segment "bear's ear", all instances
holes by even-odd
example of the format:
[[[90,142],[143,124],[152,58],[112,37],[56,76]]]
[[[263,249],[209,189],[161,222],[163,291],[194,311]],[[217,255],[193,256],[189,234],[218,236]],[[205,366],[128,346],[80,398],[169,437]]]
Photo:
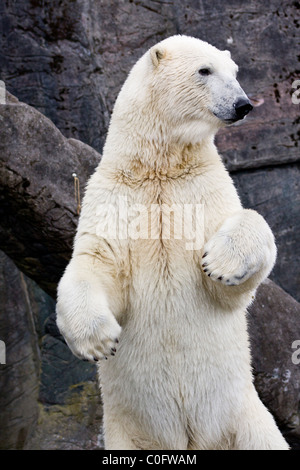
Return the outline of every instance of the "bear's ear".
[[[153,46],[150,50],[150,56],[154,67],[157,67],[159,64],[161,60],[165,55],[165,51],[161,46],[157,45],[155,46]]]
[[[230,58],[231,58],[231,54],[229,50],[224,50],[223,52]]]

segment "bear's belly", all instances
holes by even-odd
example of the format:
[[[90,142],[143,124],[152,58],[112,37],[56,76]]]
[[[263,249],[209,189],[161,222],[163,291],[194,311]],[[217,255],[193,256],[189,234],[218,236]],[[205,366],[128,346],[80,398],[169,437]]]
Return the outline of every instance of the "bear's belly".
[[[219,306],[214,306],[203,290],[199,280],[195,263],[181,264],[181,269],[175,270],[176,276],[167,271],[164,277],[156,278],[163,265],[157,260],[155,267],[150,273],[146,266],[134,277],[128,301],[128,311],[124,317],[123,328],[117,353],[101,365],[101,379],[104,399],[121,412],[126,413],[142,427],[145,434],[149,433],[161,442],[164,438],[165,446],[174,444],[174,435],[185,436],[191,442],[193,437],[205,436],[207,447],[220,439],[221,434],[227,432],[233,419],[234,413],[238,410],[243,390],[249,381],[249,356],[245,312],[223,312]],[[222,423],[216,431],[214,422]]]

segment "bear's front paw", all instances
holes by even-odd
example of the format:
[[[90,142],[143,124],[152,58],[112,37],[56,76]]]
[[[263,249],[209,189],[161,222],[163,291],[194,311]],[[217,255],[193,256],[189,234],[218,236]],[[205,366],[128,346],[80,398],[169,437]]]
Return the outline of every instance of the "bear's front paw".
[[[57,324],[67,343],[73,354],[80,359],[95,362],[99,361],[101,359],[107,359],[109,355],[115,356],[116,348],[119,341],[119,337],[121,332],[121,328],[111,312],[106,312],[105,315],[89,318],[76,318],[76,324],[74,323],[69,327],[62,317],[58,317]]]
[[[259,272],[259,276],[255,277],[258,284],[269,274],[274,264],[276,257],[276,248],[272,231],[264,219],[256,211],[245,209],[226,219],[221,227],[204,246],[204,252],[202,260],[202,268],[204,273],[214,281],[230,286],[236,286],[242,284],[255,274]]]
[[[218,232],[218,233],[214,235],[204,247],[204,253],[202,259],[202,268],[204,273],[214,281],[219,282],[228,286],[236,286],[242,284],[260,269],[262,265],[262,261],[256,253],[247,252],[247,250],[240,250],[231,237],[224,233],[223,234]]]

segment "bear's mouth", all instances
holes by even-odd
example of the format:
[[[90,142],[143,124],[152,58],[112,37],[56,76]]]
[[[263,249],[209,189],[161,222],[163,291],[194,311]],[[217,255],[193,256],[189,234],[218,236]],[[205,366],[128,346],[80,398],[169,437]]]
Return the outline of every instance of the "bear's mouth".
[[[222,122],[227,125],[230,125],[235,123],[241,119],[237,117],[226,118],[222,117],[215,112],[213,112],[214,116]]]
[[[231,118],[232,119],[223,119],[223,122],[227,124],[228,125],[238,122],[240,119],[236,119],[235,117],[235,119]]]

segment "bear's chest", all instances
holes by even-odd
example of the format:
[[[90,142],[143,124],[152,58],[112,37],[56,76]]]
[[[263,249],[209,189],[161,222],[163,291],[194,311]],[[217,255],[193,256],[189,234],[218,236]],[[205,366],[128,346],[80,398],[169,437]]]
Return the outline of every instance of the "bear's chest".
[[[155,260],[156,264],[166,266],[166,262],[175,263],[185,260],[189,262],[200,253],[205,242],[207,231],[211,231],[214,227],[207,230],[207,218],[209,209],[203,182],[196,178],[187,177],[178,179],[166,178],[165,180],[157,179],[149,180],[129,191],[123,199],[122,221],[124,232],[129,242],[130,251],[138,265],[147,260],[149,265]]]

